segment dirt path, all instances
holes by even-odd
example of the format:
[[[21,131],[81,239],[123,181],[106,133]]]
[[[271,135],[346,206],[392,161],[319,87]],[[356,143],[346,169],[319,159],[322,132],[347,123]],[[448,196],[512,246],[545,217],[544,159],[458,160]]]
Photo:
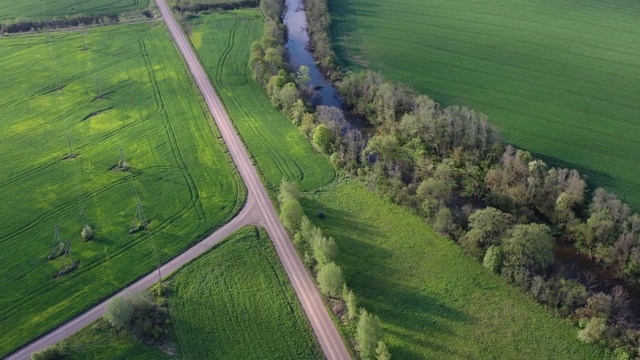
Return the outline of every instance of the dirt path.
[[[248,190],[247,201],[243,209],[234,219],[205,239],[161,267],[159,271],[154,271],[82,314],[10,355],[7,360],[28,359],[30,354],[55,344],[70,336],[97,319],[104,313],[107,304],[113,297],[132,294],[148,288],[157,282],[159,275],[166,276],[208,250],[235,231],[246,225],[258,225],[264,227],[269,235],[285,270],[325,355],[329,359],[351,359],[347,349],[331,319],[317,290],[312,279],[299,258],[282,224],[252,161],[238,136],[226,111],[202,66],[181,29],[171,13],[165,0],[155,1],[174,40],[185,60],[202,94],[243,180]]]

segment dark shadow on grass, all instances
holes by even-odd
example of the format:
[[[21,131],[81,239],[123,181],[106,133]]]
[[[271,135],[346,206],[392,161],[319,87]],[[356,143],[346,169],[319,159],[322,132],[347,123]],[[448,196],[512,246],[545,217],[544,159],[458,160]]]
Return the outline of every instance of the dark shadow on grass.
[[[343,268],[348,286],[358,295],[359,305],[379,316],[388,330],[387,334],[395,336],[412,345],[411,347],[395,347],[391,349],[395,359],[412,359],[424,356],[412,348],[427,348],[432,351],[459,358],[470,358],[457,350],[428,340],[430,334],[437,334],[447,336],[458,336],[446,323],[465,323],[472,324],[476,322],[472,316],[449,306],[419,288],[408,284],[403,278],[410,275],[388,259],[393,258],[394,252],[350,236],[339,230],[348,228],[350,233],[356,232],[364,237],[378,237],[382,236],[374,226],[356,220],[347,212],[320,203],[313,199],[304,198],[302,203],[307,215],[313,223],[321,228],[326,236],[332,236],[337,240],[339,251],[338,264]],[[321,219],[316,216],[318,211],[323,211],[325,216]],[[389,331],[398,327],[407,331]]]

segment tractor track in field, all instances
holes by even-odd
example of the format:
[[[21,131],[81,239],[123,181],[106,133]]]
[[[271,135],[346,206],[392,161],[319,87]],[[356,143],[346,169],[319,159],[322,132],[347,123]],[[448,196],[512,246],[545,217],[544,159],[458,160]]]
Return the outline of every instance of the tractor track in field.
[[[161,274],[168,274],[205,252],[236,230],[245,225],[258,225],[264,227],[269,235],[278,256],[320,345],[327,359],[350,359],[350,355],[342,339],[330,317],[320,295],[291,242],[287,233],[279,219],[274,206],[251,159],[212,84],[183,32],[174,18],[165,0],[156,0],[156,4],[171,35],[178,49],[182,55],[203,97],[247,189],[247,199],[244,207],[238,215],[220,229],[159,268],[80,315],[8,356],[8,360],[28,358],[31,353],[52,345],[66,338],[92,322],[103,314],[109,301],[114,297],[130,294],[146,289],[155,283]]]

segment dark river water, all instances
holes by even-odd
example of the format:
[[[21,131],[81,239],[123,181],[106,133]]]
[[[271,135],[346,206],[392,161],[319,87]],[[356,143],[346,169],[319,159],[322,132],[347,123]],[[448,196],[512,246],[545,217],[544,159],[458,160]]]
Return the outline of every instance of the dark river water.
[[[286,0],[286,5],[287,9],[283,20],[288,30],[288,40],[286,47],[289,53],[291,66],[295,69],[302,65],[309,67],[309,74],[311,81],[311,86],[318,89],[316,103],[323,105],[330,106],[340,107],[342,102],[337,92],[330,81],[326,78],[317,66],[311,53],[308,48],[309,38],[306,30],[307,26],[307,18],[303,7],[302,0]]]

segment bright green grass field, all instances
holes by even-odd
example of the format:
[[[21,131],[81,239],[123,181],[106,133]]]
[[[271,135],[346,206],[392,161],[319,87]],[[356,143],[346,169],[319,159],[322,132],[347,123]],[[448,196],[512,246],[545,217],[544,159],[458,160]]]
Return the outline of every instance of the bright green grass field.
[[[280,263],[274,248],[266,232],[252,228],[245,228],[205,255],[183,268],[170,279],[172,290],[171,304],[172,318],[183,336],[182,357],[196,359],[321,359],[322,354],[291,285]]]
[[[79,14],[90,15],[99,15],[119,13],[127,11],[145,9],[149,4],[149,0],[0,0],[0,20],[21,18],[45,19],[54,17],[61,18],[67,15],[75,15]]]
[[[608,188],[635,207],[640,208],[640,94],[640,3],[632,0],[587,1],[513,0],[507,1],[435,0],[330,0],[333,23],[334,44],[339,56],[349,67],[358,68],[364,66],[381,71],[391,79],[407,83],[446,105],[465,104],[485,113],[502,131],[506,140],[535,153],[557,165],[579,169],[588,176],[591,184]]]
[[[347,283],[358,297],[360,305],[378,315],[383,323],[385,338],[394,359],[600,359],[602,355],[597,349],[578,341],[576,327],[563,320],[555,318],[546,310],[505,283],[478,263],[464,255],[457,245],[433,232],[419,218],[396,206],[384,201],[358,183],[340,182],[329,186],[303,200],[305,210],[315,224],[321,227],[324,233],[335,238],[339,249],[338,263],[345,273]],[[322,220],[313,215],[323,210],[326,218]]]
[[[194,18],[189,22],[191,41],[206,69],[234,124],[265,180],[267,188],[273,190],[279,185],[282,178],[294,179],[299,182],[303,190],[315,189],[332,181],[336,173],[327,158],[315,152],[310,144],[293,124],[284,116],[273,108],[265,93],[252,78],[248,64],[250,46],[253,41],[260,39],[263,32],[263,22],[256,9],[213,14]]]
[[[180,359],[321,359],[322,355],[310,327],[267,234],[254,228],[243,228],[221,244],[184,267],[167,280],[171,288],[170,306],[173,341]],[[66,341],[72,352],[74,359],[153,359],[170,358],[165,354],[138,343],[125,333],[117,336],[100,320]]]
[[[160,261],[165,262],[232,217],[242,205],[245,192],[203,104],[191,81],[186,67],[161,23],[94,28],[86,34],[87,51],[82,51],[82,34],[71,32],[55,33],[51,36],[22,36],[0,39],[0,92],[0,190],[3,195],[0,216],[0,357],[66,320],[153,269],[156,263],[149,244],[142,231],[132,236],[128,232],[136,213],[134,190],[139,194],[152,239]],[[59,226],[62,240],[70,239],[73,258],[79,265],[75,271],[55,280],[62,259],[46,260],[52,246],[55,223]],[[88,222],[92,223],[98,238],[85,244],[80,237],[81,224],[79,196],[82,200]],[[130,173],[109,170],[119,161],[119,146],[123,146],[125,156],[132,169]],[[67,133],[76,159],[64,159],[68,154]],[[56,90],[58,77],[63,90]]]

